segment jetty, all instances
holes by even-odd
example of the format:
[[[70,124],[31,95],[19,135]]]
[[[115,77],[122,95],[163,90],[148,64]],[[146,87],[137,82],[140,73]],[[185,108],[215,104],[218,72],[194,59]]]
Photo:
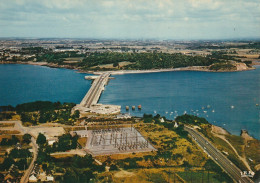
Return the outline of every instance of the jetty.
[[[94,113],[107,114],[111,114],[120,113],[121,109],[121,106],[115,105],[111,105],[99,104],[98,102],[100,97],[102,93],[105,89],[105,85],[107,85],[110,78],[111,73],[109,72],[104,72],[99,75],[95,76],[86,76],[85,79],[92,80],[93,80],[91,88],[88,91],[80,103],[74,107],[74,111],[77,110],[78,110],[82,113],[90,112]]]

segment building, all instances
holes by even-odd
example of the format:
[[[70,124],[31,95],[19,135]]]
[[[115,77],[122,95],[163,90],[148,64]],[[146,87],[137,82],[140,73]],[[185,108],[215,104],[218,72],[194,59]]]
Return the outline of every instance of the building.
[[[29,182],[37,182],[38,180],[34,174],[32,174],[29,178]]]
[[[117,115],[116,119],[130,119],[131,117],[131,115],[127,113],[123,114],[121,114]]]
[[[163,123],[165,122],[164,118],[160,118],[160,122]]]

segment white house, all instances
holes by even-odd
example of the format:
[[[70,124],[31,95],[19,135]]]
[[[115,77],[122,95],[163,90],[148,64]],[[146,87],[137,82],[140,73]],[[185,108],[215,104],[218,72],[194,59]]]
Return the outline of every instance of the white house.
[[[174,128],[178,128],[179,124],[178,126],[177,122],[176,123],[175,121]]]
[[[165,122],[164,118],[160,118],[160,122],[163,123]]]
[[[49,182],[53,182],[54,181],[54,177],[52,175],[48,175],[47,177],[46,175],[46,181]]]
[[[29,182],[37,182],[38,179],[36,178],[34,174],[32,174],[29,178]]]

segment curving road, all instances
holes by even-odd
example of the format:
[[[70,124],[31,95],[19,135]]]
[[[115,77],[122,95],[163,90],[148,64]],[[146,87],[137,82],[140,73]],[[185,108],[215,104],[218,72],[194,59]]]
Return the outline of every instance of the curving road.
[[[253,183],[253,181],[247,177],[241,177],[241,173],[242,171],[238,168],[227,158],[216,148],[206,139],[198,132],[192,128],[187,126],[185,126],[184,129],[185,130],[190,134],[201,148],[218,164],[236,181],[239,183]]]

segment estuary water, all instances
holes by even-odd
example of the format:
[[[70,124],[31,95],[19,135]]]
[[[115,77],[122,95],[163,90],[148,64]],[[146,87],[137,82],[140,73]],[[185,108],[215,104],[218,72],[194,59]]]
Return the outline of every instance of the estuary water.
[[[45,101],[50,101],[54,102],[58,101],[63,102],[70,102],[79,103],[89,89],[91,85],[91,81],[85,80],[84,77],[87,74],[77,73],[73,70],[64,69],[56,68],[51,68],[43,66],[28,65],[14,64],[5,64],[0,66],[0,105],[12,105],[14,106],[18,104],[40,100]]]
[[[258,65],[256,70],[242,72],[216,73],[189,71],[138,74],[116,75],[115,79],[111,80],[102,95],[99,102],[105,104],[114,104],[122,106],[122,112],[129,112],[131,115],[140,116],[144,113],[156,115],[157,113],[170,119],[174,119],[177,115],[181,115],[185,113],[197,115],[205,118],[212,123],[226,128],[229,132],[239,135],[241,129],[247,129],[252,136],[260,139],[260,129],[259,106],[255,105],[260,103],[260,68]],[[77,73],[75,70],[50,68],[41,66],[9,64],[7,65],[0,65],[0,105],[12,105],[39,100],[51,101],[70,102],[79,103],[91,86],[91,81],[83,79],[86,74]],[[125,106],[136,106],[142,104],[142,110],[126,111]]]
[[[185,113],[197,115],[205,118],[212,123],[224,127],[231,133],[239,135],[241,129],[247,129],[252,136],[260,139],[260,129],[259,106],[256,105],[260,103],[260,67],[258,66],[256,70],[240,72],[212,73],[212,72],[185,71],[138,74],[131,74],[114,76],[116,79],[110,81],[105,91],[101,96],[100,103],[122,105],[122,112],[128,112],[132,115],[140,116],[144,113],[165,116],[169,119],[173,119],[177,116]],[[137,106],[142,104],[142,110],[131,111],[131,106]],[[129,111],[125,111],[125,106],[130,106]]]

